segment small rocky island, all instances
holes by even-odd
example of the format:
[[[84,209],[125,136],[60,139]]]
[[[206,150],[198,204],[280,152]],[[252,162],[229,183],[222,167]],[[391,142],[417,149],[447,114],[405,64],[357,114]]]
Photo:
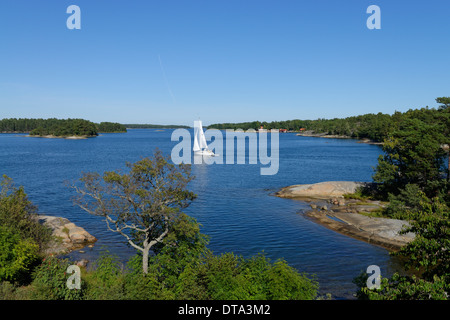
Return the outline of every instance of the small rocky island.
[[[359,187],[368,186],[369,183],[346,181],[330,181],[310,184],[295,185],[283,188],[275,194],[277,197],[301,200],[310,203],[311,210],[305,212],[305,215],[314,221],[328,228],[345,235],[373,244],[381,246],[392,251],[396,251],[414,239],[414,234],[410,233],[404,234],[399,233],[405,227],[410,225],[405,221],[394,219],[370,216],[371,212],[383,209],[386,204],[379,201],[350,199],[344,197],[345,194],[352,194],[356,192]]]

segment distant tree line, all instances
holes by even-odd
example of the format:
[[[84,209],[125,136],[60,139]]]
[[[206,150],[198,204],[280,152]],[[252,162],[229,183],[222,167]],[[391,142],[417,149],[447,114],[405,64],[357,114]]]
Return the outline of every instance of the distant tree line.
[[[402,113],[397,112],[392,116],[380,113],[376,114],[368,114],[344,118],[324,119],[320,118],[316,120],[298,120],[300,119],[282,121],[264,122],[257,121],[240,123],[232,123],[212,124],[207,128],[224,129],[241,129],[245,130],[252,129],[256,130],[262,127],[267,130],[274,129],[286,129],[290,131],[299,131],[303,129],[317,133],[323,133],[333,135],[347,136],[354,138],[367,138],[376,141],[382,141],[384,137],[390,129],[392,124]]]
[[[97,125],[98,131],[100,133],[114,133],[127,132],[127,130],[125,126],[121,124],[117,123],[107,122],[102,122]]]
[[[105,133],[112,132],[126,132],[126,127],[118,123],[104,122],[97,124],[87,120],[81,119],[58,119],[54,118],[46,119],[10,118],[0,120],[0,132],[7,133],[28,133],[31,135],[45,136],[50,135],[61,137],[62,136],[97,136],[99,132]]]
[[[308,120],[293,120],[266,122],[255,121],[251,122],[235,123],[226,123],[212,124],[207,128],[224,129],[241,129],[245,130],[252,129],[258,130],[262,125],[264,129],[286,129],[290,131],[299,131],[303,128],[306,130],[325,134],[345,136],[353,138],[362,139],[366,138],[377,142],[381,142],[391,133],[399,129],[404,121],[411,119],[417,119],[427,124],[433,125],[440,122],[442,127],[446,125],[440,121],[445,113],[448,113],[449,98],[443,97],[435,100],[442,105],[438,109],[430,108],[412,109],[405,112],[396,112],[392,115],[380,113],[376,114],[368,114],[343,118]]]
[[[185,128],[187,129],[191,127],[183,125],[166,125],[146,124],[125,124],[123,125],[127,128],[134,129],[168,129]]]

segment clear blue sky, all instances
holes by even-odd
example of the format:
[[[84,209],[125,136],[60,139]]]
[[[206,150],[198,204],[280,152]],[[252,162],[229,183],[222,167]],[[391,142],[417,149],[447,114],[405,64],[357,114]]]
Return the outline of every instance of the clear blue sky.
[[[0,0],[0,117],[84,118],[93,121],[111,121],[125,123],[192,124],[199,116],[205,123],[330,118],[380,112],[389,113],[427,106],[436,107],[435,97],[450,95],[450,1],[358,0],[178,0],[143,1],[131,0]],[[81,7],[81,30],[70,30],[66,28],[67,7],[73,4]],[[373,3],[381,8],[381,30],[368,30],[366,8]]]

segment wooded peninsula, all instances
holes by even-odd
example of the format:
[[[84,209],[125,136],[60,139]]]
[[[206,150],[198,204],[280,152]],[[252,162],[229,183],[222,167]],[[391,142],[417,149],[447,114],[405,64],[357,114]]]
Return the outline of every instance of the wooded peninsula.
[[[323,134],[360,139],[368,139],[377,142],[382,142],[391,133],[397,130],[401,124],[408,120],[416,119],[424,124],[435,126],[438,131],[445,132],[450,126],[448,116],[450,101],[450,97],[440,97],[435,100],[441,105],[438,109],[431,108],[411,109],[403,113],[397,111],[391,115],[382,113],[361,115],[344,118],[308,120],[299,120],[299,119],[283,121],[262,122],[258,121],[238,123],[225,123],[211,124],[207,129],[240,129],[244,130],[253,129],[257,130],[262,127],[267,130],[276,129],[284,129],[297,132],[306,131],[312,131],[318,134]]]

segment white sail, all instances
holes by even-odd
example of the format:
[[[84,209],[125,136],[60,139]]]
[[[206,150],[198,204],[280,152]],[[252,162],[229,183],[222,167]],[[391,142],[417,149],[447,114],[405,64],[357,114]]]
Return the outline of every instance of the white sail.
[[[199,145],[199,138],[198,140],[199,133],[199,129],[197,121],[194,121],[194,142],[193,151],[196,152],[201,150],[200,146]]]
[[[208,147],[202,126],[202,122],[199,120],[195,121],[194,122],[194,151],[198,151],[202,149],[207,149]]]
[[[199,131],[199,142],[200,148],[204,149],[208,149],[208,147],[204,133],[202,129],[202,127]]]
[[[194,132],[194,142],[193,151],[196,152],[201,150],[198,143],[198,139],[197,135],[198,136],[196,131],[198,130],[195,127]]]
[[[194,143],[193,150],[195,155],[210,156],[217,156],[215,153],[208,149],[208,147],[205,135],[203,131],[202,124],[203,123],[200,120],[194,121]]]

